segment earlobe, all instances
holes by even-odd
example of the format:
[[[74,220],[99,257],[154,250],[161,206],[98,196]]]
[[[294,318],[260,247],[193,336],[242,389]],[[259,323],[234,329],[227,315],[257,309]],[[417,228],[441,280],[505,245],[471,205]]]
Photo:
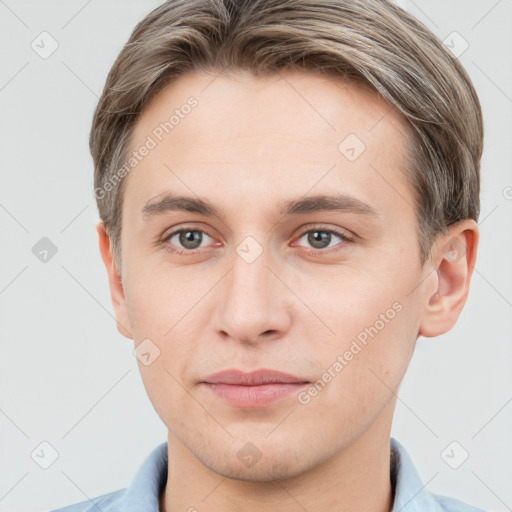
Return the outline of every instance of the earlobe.
[[[101,256],[107,272],[112,303],[114,308],[117,322],[117,328],[122,335],[130,339],[133,339],[129,317],[127,309],[124,291],[121,276],[118,270],[114,259],[109,236],[102,221],[98,221],[96,228],[99,238],[99,244]]]
[[[431,276],[426,280],[423,313],[418,334],[427,337],[432,337],[440,335],[450,330],[455,324],[465,304],[469,290],[470,281],[475,262],[479,236],[477,224],[474,220],[469,219],[455,224],[451,226],[449,235],[444,235],[434,244],[432,261],[438,263],[431,272]]]

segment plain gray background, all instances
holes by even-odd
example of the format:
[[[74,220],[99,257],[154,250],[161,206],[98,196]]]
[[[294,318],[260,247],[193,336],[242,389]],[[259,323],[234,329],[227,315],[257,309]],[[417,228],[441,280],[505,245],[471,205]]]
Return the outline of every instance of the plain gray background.
[[[132,342],[121,336],[116,329],[105,270],[98,251],[92,160],[88,152],[88,135],[93,112],[110,67],[139,19],[162,2],[153,0],[0,1],[0,147],[1,165],[0,202],[1,249],[0,254],[0,396],[1,448],[0,511],[44,511],[126,487],[149,452],[166,438],[166,429],[149,402],[138,371]],[[474,82],[483,106],[486,134],[482,171],[481,241],[469,299],[455,329],[435,339],[420,338],[416,354],[401,387],[392,434],[407,448],[428,490],[453,496],[490,511],[512,510],[512,343],[512,137],[512,0],[413,1],[399,2],[444,40],[456,30],[456,51],[466,40],[469,46],[459,57]],[[457,469],[450,468],[440,453],[454,441],[456,458],[466,449],[470,457]],[[32,251],[43,236],[51,240],[58,251],[44,264]],[[59,45],[53,54],[44,59],[30,45],[46,37],[45,49],[51,48],[48,36],[39,36],[46,30]],[[30,454],[44,452],[48,464],[51,453],[44,441],[55,449],[59,457],[45,470]]]

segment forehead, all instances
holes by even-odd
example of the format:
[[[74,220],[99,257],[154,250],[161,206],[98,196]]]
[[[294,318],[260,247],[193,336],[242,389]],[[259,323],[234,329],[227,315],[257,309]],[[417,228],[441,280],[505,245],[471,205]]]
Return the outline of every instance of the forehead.
[[[392,208],[397,199],[410,204],[401,206],[406,209],[414,202],[404,175],[408,127],[405,120],[368,86],[334,77],[302,72],[289,72],[269,77],[255,77],[247,73],[232,74],[194,73],[182,77],[167,87],[149,102],[135,126],[131,140],[131,151],[137,151],[144,146],[152,146],[129,174],[124,203],[140,210],[148,200],[169,191],[210,198],[214,202],[238,204],[251,198],[253,202],[246,208],[271,208],[274,201],[304,196],[310,192],[327,193],[334,188],[385,208]]]

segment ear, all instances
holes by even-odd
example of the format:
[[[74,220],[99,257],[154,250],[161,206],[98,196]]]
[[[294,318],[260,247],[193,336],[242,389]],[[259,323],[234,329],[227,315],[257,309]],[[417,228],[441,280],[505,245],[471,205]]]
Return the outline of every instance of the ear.
[[[450,226],[450,233],[442,236],[436,241],[432,249],[432,256],[430,260],[433,266],[424,297],[423,315],[420,323],[419,334],[426,337],[432,337],[440,335],[450,330],[455,324],[465,304],[469,290],[470,281],[475,263],[479,237],[478,227],[475,221],[471,219],[466,219]]]
[[[114,259],[109,236],[102,221],[99,221],[96,227],[99,237],[100,252],[107,271],[112,302],[116,317],[118,330],[124,336],[133,340],[131,325],[127,309],[121,277],[116,265]]]

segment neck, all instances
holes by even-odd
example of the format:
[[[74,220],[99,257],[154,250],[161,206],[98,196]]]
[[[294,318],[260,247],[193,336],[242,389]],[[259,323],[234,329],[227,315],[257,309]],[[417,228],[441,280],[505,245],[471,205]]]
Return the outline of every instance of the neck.
[[[290,478],[265,482],[231,479],[214,472],[202,463],[169,431],[168,440],[168,477],[166,487],[160,498],[160,512],[173,512],[178,510],[208,512],[260,512],[267,509],[276,512],[290,512],[300,510],[311,512],[334,510],[341,512],[360,510],[371,512],[392,512],[394,495],[390,477],[390,437],[391,415],[382,414],[366,432],[327,461],[300,475]]]

